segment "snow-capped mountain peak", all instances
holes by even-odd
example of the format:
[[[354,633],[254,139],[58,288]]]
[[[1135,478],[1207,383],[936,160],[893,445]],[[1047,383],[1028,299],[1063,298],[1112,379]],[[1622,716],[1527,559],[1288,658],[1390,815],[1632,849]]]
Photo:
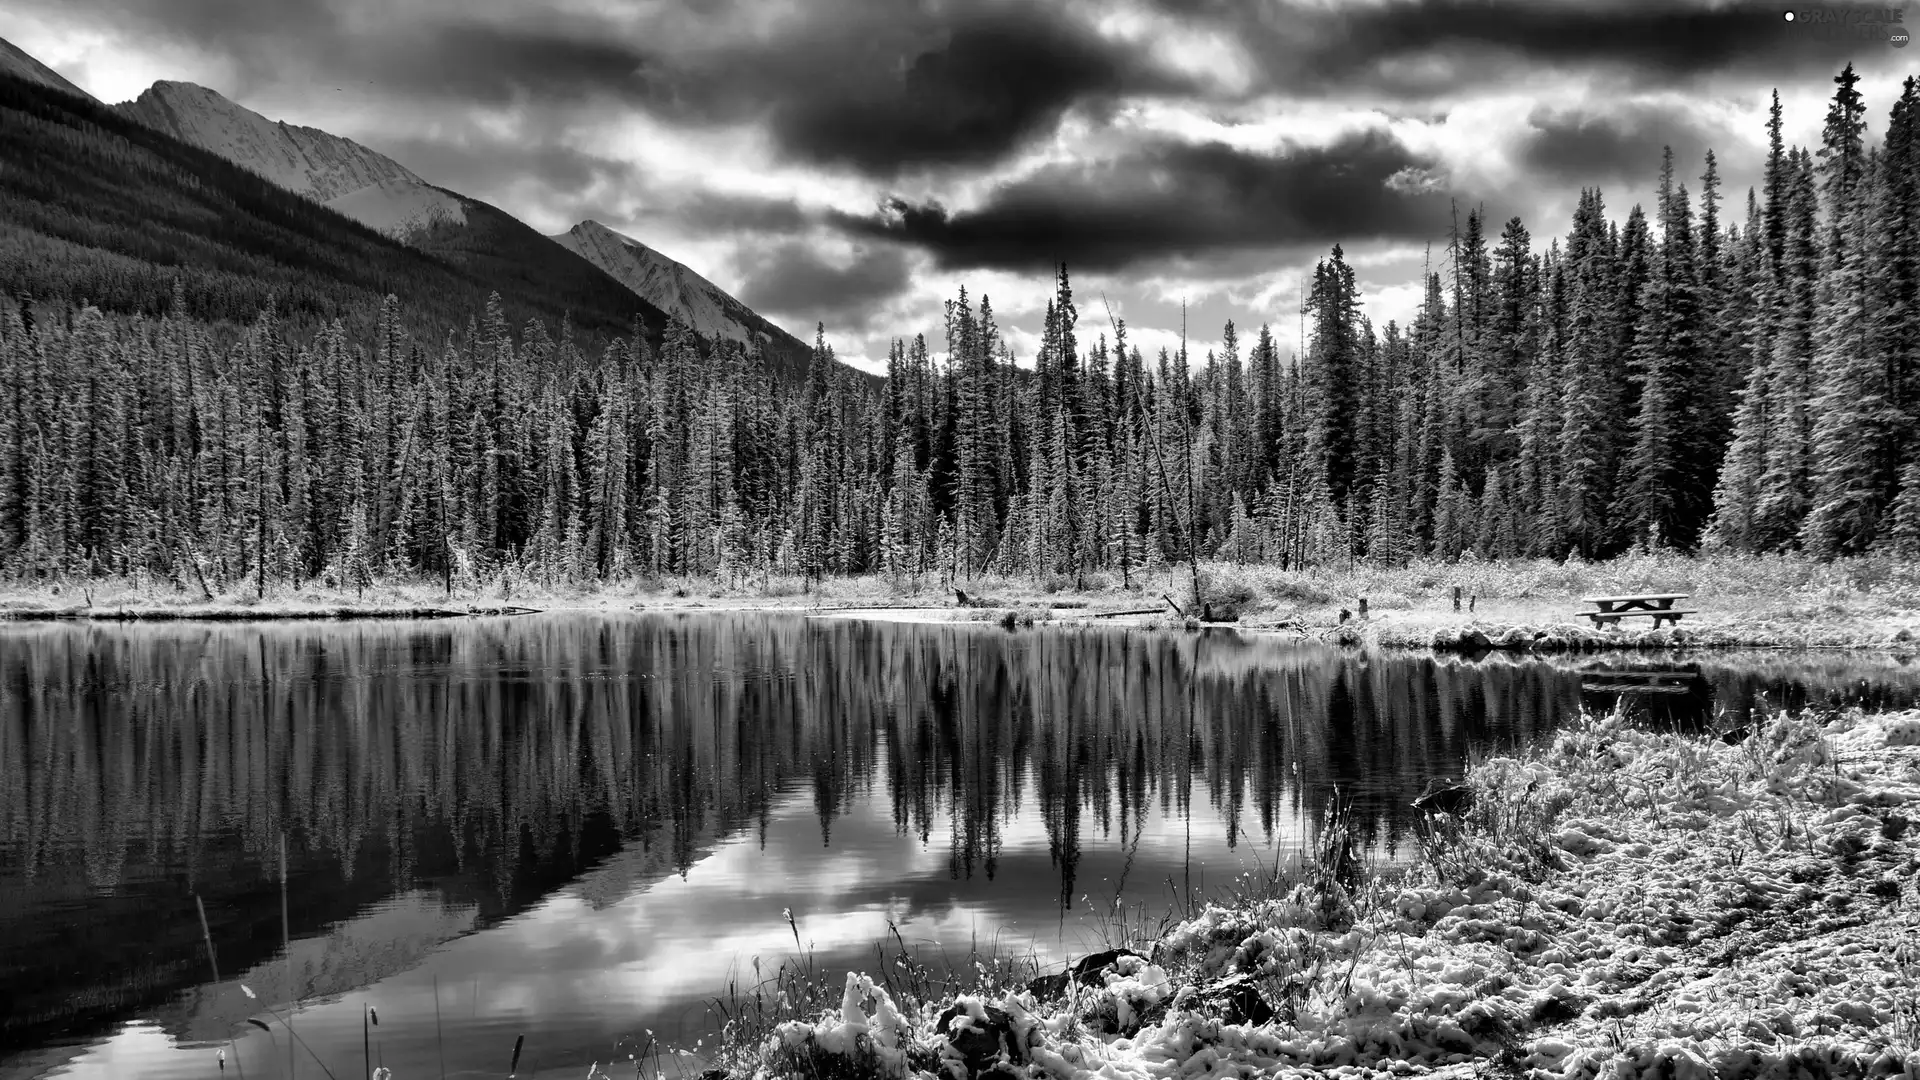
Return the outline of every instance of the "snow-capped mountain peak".
[[[739,301],[687,267],[640,242],[591,219],[552,239],[583,257],[665,312],[678,313],[698,335],[710,339],[724,338],[746,343],[757,333],[764,339],[770,336],[766,322]]]
[[[160,81],[133,100],[116,106],[123,114],[243,166],[286,189],[304,195],[370,227],[402,240],[435,224],[465,222],[465,210],[459,198],[433,186],[398,163],[354,141],[313,128],[272,121],[207,88],[186,82]]]

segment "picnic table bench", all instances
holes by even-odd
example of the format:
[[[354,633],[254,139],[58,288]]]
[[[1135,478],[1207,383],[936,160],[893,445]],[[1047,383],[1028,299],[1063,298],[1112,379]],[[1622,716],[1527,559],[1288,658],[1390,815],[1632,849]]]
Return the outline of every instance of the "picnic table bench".
[[[1625,596],[1582,597],[1581,603],[1594,605],[1595,610],[1578,612],[1576,616],[1591,619],[1596,627],[1611,626],[1624,617],[1650,617],[1656,629],[1664,622],[1677,625],[1683,616],[1698,613],[1690,609],[1678,609],[1673,606],[1676,601],[1687,598],[1691,594],[1644,594]]]

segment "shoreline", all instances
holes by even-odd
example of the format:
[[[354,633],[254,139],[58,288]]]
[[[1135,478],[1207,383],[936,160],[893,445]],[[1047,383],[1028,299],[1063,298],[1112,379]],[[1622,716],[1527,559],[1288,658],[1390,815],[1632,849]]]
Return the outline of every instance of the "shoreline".
[[[216,581],[196,590],[143,576],[38,582],[0,581],[0,623],[474,618],[543,613],[608,615],[743,612],[932,623],[998,623],[1012,631],[1029,626],[1122,626],[1166,630],[1226,628],[1352,647],[1416,648],[1461,655],[1736,649],[1843,649],[1920,653],[1920,565],[1873,557],[1824,563],[1798,556],[1749,557],[1644,553],[1602,562],[1535,560],[1281,569],[1271,566],[1202,561],[1197,574],[1179,565],[1124,576],[1103,572],[1035,579],[985,575],[961,581],[964,598],[937,574],[804,578],[776,573],[736,578],[638,576],[611,581],[571,582],[510,570],[448,589],[442,579],[386,578],[360,590],[315,581],[268,583],[263,598],[249,581]],[[1679,625],[1656,629],[1630,621],[1601,630],[1577,618],[1585,595],[1684,593],[1697,611]]]
[[[1060,1080],[1228,1076],[1508,1076],[1560,1080],[1656,1076],[1677,1080],[1779,1076],[1920,1078],[1920,872],[1920,711],[1871,715],[1855,711],[1828,723],[1779,714],[1738,741],[1647,732],[1614,717],[1589,717],[1539,747],[1479,764],[1464,779],[1474,803],[1427,830],[1421,861],[1396,880],[1368,874],[1343,851],[1336,822],[1296,873],[1250,883],[1147,940],[1135,936],[1078,961],[1069,972],[1023,981],[987,980],[967,993],[919,996],[892,978],[848,973],[844,989],[819,985],[801,1006],[730,1031],[719,1060],[725,1076],[884,1078],[987,1075],[997,1067]]]
[[[0,607],[0,624],[67,623],[352,621],[359,620],[438,620],[536,615],[631,615],[753,613],[924,624],[999,624],[1009,629],[1036,627],[1110,627],[1175,631],[1229,630],[1351,647],[1405,648],[1464,655],[1744,649],[1806,649],[1920,653],[1920,635],[1903,625],[1865,625],[1856,621],[1809,622],[1793,625],[1708,618],[1676,627],[1602,630],[1571,622],[1505,622],[1468,617],[1404,619],[1389,611],[1364,620],[1251,619],[1207,622],[1165,614],[1136,614],[1136,609],[1093,606],[1105,597],[1071,599],[1057,606],[1040,603],[983,606],[865,603],[808,603],[797,598],[653,597],[625,604],[541,599],[518,603],[380,601],[253,604],[243,601],[205,603]]]

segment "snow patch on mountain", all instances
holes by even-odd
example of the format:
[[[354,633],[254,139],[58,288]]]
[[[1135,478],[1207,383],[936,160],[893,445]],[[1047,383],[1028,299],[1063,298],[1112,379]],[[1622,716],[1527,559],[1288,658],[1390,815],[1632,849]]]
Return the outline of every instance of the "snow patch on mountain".
[[[51,88],[92,100],[92,96],[7,40],[0,38],[0,74],[10,75]]]
[[[763,321],[742,303],[690,269],[642,243],[589,219],[552,239],[581,256],[663,311],[679,314],[697,334],[710,340],[723,338],[746,343],[756,334],[764,341],[770,336],[754,324]]]
[[[354,141],[313,128],[272,121],[233,102],[213,90],[190,83],[161,80],[133,101],[115,106],[125,115],[228,159],[286,189],[305,196],[385,234],[405,241],[418,231],[439,224],[464,224],[466,217],[463,203],[455,196],[433,186],[398,163]]]
[[[325,205],[348,217],[382,233],[406,241],[418,232],[439,224],[465,224],[466,217],[463,205],[458,199],[439,189],[423,184],[383,184],[366,187],[327,201]]]

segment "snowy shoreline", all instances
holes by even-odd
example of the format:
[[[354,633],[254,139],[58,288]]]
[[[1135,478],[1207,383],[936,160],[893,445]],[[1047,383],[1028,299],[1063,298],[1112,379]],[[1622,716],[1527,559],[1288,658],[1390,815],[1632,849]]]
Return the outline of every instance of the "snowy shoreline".
[[[1905,628],[1812,620],[1790,625],[1764,621],[1709,620],[1679,627],[1601,630],[1572,623],[1444,622],[1399,619],[1389,614],[1368,620],[1320,625],[1290,621],[1197,622],[1164,615],[1114,615],[1076,599],[1057,609],[1039,604],[979,607],[803,603],[787,599],[669,599],[627,604],[526,602],[422,604],[414,601],[353,603],[215,603],[0,607],[0,622],[209,622],[446,619],[544,614],[634,614],[759,613],[917,624],[998,623],[1008,626],[1106,626],[1172,630],[1214,628],[1324,642],[1334,645],[1429,649],[1448,653],[1550,653],[1705,649],[1806,648],[1909,652],[1920,650],[1920,638]]]
[[[1423,861],[1401,880],[1346,876],[1324,855],[1298,877],[1204,910],[1135,955],[1098,956],[1080,977],[917,1003],[892,999],[885,983],[850,974],[838,1009],[749,1032],[740,1029],[720,1063],[734,1076],[975,1076],[1003,1056],[1022,1075],[1068,1080],[1263,1075],[1500,1075],[1538,1080],[1594,1080],[1599,1077],[1920,1076],[1920,790],[1920,712],[1867,716],[1855,712],[1823,725],[1803,717],[1774,717],[1740,740],[1647,733],[1618,718],[1589,718],[1524,756],[1485,761],[1468,774],[1476,805],[1431,833]]]
[[[1220,617],[1206,625],[1336,644],[1409,647],[1464,654],[1739,648],[1842,648],[1905,652],[1920,646],[1920,568],[1885,558],[1822,562],[1804,558],[1644,553],[1601,562],[1527,560],[1283,569],[1203,559],[1197,577],[1181,565],[1124,575],[1105,572],[1038,578],[984,575],[961,582],[966,604],[938,573],[807,577],[763,572],[731,578],[638,575],[606,581],[569,581],[511,567],[461,579],[395,577],[358,590],[315,578],[296,583],[224,577],[180,582],[145,575],[0,582],[0,621],[87,621],[444,618],[524,612],[596,615],[713,612],[762,612],[923,623],[996,622],[1014,628],[1040,624],[1188,628],[1195,610]],[[1604,630],[1578,620],[1583,596],[1646,592],[1689,593],[1700,612],[1677,626],[1656,629],[1627,622]]]

